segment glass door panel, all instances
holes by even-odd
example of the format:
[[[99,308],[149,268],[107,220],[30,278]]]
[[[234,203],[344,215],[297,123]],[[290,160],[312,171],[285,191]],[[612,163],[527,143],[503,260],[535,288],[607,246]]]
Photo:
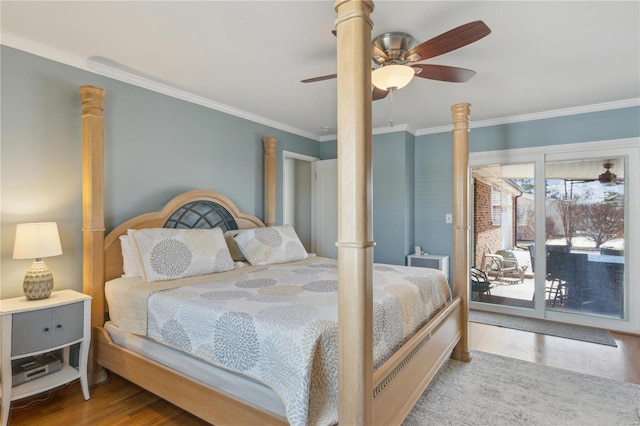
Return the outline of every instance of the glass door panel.
[[[535,288],[534,271],[534,261],[531,249],[535,235],[535,196],[534,163],[522,163],[518,164],[497,164],[472,167],[473,195],[473,232],[471,262],[474,267],[471,282],[471,300],[482,303],[533,309]]]
[[[624,157],[545,162],[545,249],[546,257],[545,310],[567,312],[620,319],[624,317],[625,219],[625,166]]]

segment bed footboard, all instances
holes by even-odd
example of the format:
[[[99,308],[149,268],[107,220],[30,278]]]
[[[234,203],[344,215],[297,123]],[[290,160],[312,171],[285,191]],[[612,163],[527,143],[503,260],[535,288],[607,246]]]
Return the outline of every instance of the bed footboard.
[[[414,335],[411,339],[374,373],[373,384],[373,394],[374,398],[373,413],[375,424],[401,424],[439,369],[449,356],[461,337],[462,313],[460,297],[456,297],[435,317]]]
[[[221,425],[235,424],[284,426],[288,424],[286,419],[236,399],[205,384],[154,361],[141,356],[114,343],[104,327],[94,327],[92,343],[96,345],[97,363],[106,369],[140,386],[164,399],[212,424]]]

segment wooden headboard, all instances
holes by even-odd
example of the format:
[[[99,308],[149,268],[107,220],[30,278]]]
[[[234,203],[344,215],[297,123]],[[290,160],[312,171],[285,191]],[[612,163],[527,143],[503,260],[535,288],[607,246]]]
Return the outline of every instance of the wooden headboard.
[[[222,226],[223,230],[232,229],[246,229],[266,226],[260,219],[252,215],[240,212],[234,203],[227,197],[217,192],[208,190],[193,190],[181,194],[175,197],[164,206],[160,211],[141,215],[128,220],[120,225],[107,235],[105,239],[105,282],[121,276],[123,272],[123,263],[120,240],[121,235],[127,234],[128,229],[137,229],[167,227],[192,227],[190,226],[168,226],[175,213],[185,206],[198,202],[209,203],[222,208],[225,212],[229,214],[233,224],[229,226]],[[196,225],[196,227],[212,227],[216,224],[205,224],[205,226]]]

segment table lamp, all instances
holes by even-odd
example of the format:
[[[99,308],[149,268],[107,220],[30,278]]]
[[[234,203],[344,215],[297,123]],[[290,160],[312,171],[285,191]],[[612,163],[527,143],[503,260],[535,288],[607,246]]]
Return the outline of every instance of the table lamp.
[[[26,273],[23,284],[23,288],[25,297],[30,300],[44,299],[50,296],[53,286],[53,276],[50,270],[41,258],[61,255],[62,253],[57,224],[54,222],[47,222],[45,223],[26,223],[17,225],[15,242],[13,256],[14,259],[27,259],[34,258],[35,260]]]

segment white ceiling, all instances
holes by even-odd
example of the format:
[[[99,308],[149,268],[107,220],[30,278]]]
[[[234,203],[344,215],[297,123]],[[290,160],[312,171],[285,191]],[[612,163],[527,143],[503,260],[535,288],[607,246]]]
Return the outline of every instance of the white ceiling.
[[[336,80],[304,84],[300,80],[336,72],[336,41],[332,33],[336,16],[332,1],[229,1],[189,2],[1,1],[1,43],[143,86],[322,141],[336,132]],[[489,36],[466,47],[423,62],[473,69],[478,74],[467,83],[447,83],[417,78],[395,94],[393,115],[397,130],[404,128],[418,134],[451,125],[450,104],[471,102],[471,121],[485,123],[544,117],[543,112],[566,113],[640,104],[640,2],[590,1],[549,2],[493,1],[379,1],[374,4],[372,37],[386,31],[406,31],[420,43],[470,21],[483,20],[493,32]],[[373,126],[380,131],[389,126],[391,106],[388,98],[373,103]]]

